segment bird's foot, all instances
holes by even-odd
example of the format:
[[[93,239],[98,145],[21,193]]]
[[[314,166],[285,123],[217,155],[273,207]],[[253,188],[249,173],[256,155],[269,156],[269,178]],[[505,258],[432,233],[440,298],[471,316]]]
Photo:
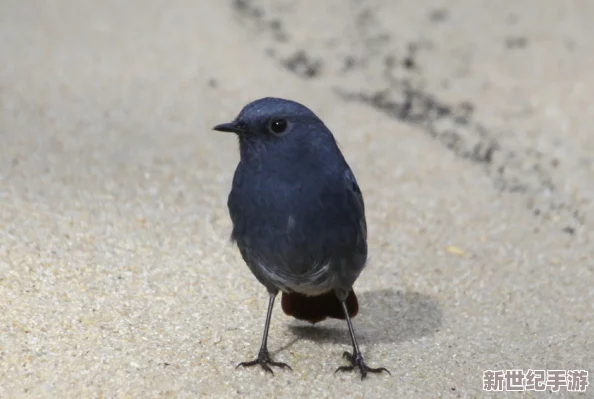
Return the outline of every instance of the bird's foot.
[[[276,367],[292,369],[288,364],[280,362],[276,362],[272,360],[267,350],[261,350],[259,353],[257,358],[251,361],[242,362],[237,365],[236,369],[241,366],[244,367],[253,367],[251,366],[259,365],[267,372],[274,374],[270,366],[274,366]]]
[[[352,371],[356,367],[360,370],[362,380],[366,377],[368,372],[375,373],[380,373],[384,371],[390,374],[389,370],[383,367],[376,368],[372,368],[366,365],[363,358],[362,354],[360,352],[356,352],[351,355],[349,352],[344,352],[343,357],[351,362],[351,366],[344,366],[338,367],[335,373],[339,371]]]

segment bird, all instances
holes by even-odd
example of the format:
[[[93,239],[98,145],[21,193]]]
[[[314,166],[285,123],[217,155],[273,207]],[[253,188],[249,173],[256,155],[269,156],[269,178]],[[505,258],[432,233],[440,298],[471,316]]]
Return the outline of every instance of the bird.
[[[231,241],[238,247],[241,256],[255,277],[268,291],[268,306],[260,349],[256,359],[239,363],[236,368],[260,365],[266,372],[274,374],[270,366],[291,369],[288,364],[274,361],[268,350],[268,337],[274,303],[278,293],[282,292],[281,306],[285,314],[314,324],[329,318],[346,320],[353,352],[344,352],[343,356],[351,364],[338,367],[335,372],[357,370],[363,379],[369,373],[389,372],[385,367],[373,368],[366,364],[358,344],[351,319],[357,315],[360,306],[352,286],[366,265],[368,250],[364,199],[354,174],[342,154],[332,133],[314,112],[301,103],[283,98],[265,97],[251,102],[244,106],[233,121],[216,125],[212,130],[237,134],[239,144],[239,161],[235,171],[227,203],[232,225]]]

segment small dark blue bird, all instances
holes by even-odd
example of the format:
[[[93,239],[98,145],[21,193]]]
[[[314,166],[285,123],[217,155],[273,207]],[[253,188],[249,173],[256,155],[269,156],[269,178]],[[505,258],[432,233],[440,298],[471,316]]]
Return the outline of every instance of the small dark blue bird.
[[[363,379],[370,372],[379,373],[388,369],[367,367],[358,346],[351,321],[358,311],[358,301],[352,287],[367,261],[367,231],[363,197],[353,173],[344,158],[331,132],[310,109],[294,101],[269,97],[257,100],[245,106],[233,122],[216,125],[213,130],[236,133],[239,139],[240,160],[235,172],[231,191],[228,198],[228,206],[233,225],[231,238],[237,245],[244,260],[254,275],[268,290],[269,301],[261,346],[256,360],[240,363],[237,367],[259,365],[265,370],[272,373],[271,366],[291,369],[287,364],[273,361],[268,352],[267,341],[273,306],[278,292],[282,291],[282,309],[287,315],[313,323],[319,322],[327,318],[346,319],[353,347],[352,353],[344,352],[351,365],[339,367],[337,371],[359,370]]]

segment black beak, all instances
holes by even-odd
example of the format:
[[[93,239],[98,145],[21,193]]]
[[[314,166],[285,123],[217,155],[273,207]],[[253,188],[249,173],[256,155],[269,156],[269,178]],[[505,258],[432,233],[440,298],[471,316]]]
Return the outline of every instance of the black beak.
[[[242,131],[236,124],[232,123],[222,123],[224,124],[220,124],[213,127],[213,130],[222,132],[226,132],[239,133]]]

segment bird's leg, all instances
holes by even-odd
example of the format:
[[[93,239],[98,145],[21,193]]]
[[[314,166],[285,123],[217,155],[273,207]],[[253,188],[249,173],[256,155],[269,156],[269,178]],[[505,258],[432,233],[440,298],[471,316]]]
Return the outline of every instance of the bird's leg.
[[[357,367],[361,374],[361,379],[365,378],[368,372],[375,373],[379,373],[385,370],[388,374],[392,374],[386,368],[382,367],[376,368],[372,368],[366,365],[356,339],[346,303],[346,298],[340,301],[346,318],[353,347],[353,353],[345,352],[343,353],[343,357],[350,361],[351,365],[338,367],[335,372],[342,371],[350,371]]]
[[[272,313],[272,311],[275,299],[278,292],[271,293],[269,295],[269,301],[266,319],[262,341],[260,349],[257,358],[251,361],[243,362],[239,363],[236,367],[237,368],[241,366],[248,367],[256,365],[260,365],[265,371],[274,374],[270,366],[274,366],[278,367],[291,369],[290,365],[280,362],[274,362],[271,358],[267,348],[267,342],[269,329]]]

